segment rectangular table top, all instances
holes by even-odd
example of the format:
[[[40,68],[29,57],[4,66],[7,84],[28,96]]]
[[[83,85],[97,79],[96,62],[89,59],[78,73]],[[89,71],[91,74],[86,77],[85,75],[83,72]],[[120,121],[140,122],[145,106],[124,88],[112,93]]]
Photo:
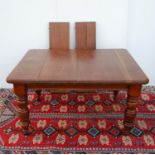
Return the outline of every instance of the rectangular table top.
[[[23,59],[22,59],[8,77],[7,80],[8,83],[21,83],[25,84],[38,83],[67,83],[92,83],[113,84],[143,84],[148,83],[148,78],[132,57],[127,50],[123,49],[111,49],[89,50],[63,50],[35,49],[27,52]]]

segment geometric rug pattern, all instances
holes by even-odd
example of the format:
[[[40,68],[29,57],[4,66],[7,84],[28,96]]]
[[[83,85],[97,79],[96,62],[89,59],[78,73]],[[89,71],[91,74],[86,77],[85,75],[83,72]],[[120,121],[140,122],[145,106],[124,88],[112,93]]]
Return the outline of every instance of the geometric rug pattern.
[[[135,126],[128,135],[124,135],[121,131],[123,127],[124,110],[126,106],[127,94],[125,90],[120,91],[115,101],[114,100],[114,95],[112,91],[102,90],[90,93],[67,92],[69,93],[61,92],[57,93],[50,90],[42,90],[40,98],[41,102],[37,101],[37,95],[34,90],[28,90],[28,100],[29,104],[28,106],[30,113],[30,118],[32,134],[28,136],[23,135],[21,131],[20,121],[16,114],[16,98],[11,89],[0,89],[0,153],[32,153],[30,154],[45,153],[103,153],[155,153],[155,87],[151,86],[146,86],[142,88],[142,92],[139,100],[139,104],[137,110],[137,117],[135,122]]]

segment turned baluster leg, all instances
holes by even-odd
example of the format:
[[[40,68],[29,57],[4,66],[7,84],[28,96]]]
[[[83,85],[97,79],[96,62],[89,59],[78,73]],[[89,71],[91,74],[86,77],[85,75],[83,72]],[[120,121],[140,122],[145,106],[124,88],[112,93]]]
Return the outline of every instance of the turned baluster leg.
[[[113,91],[114,95],[114,103],[116,101],[119,91],[117,90],[115,90]]]
[[[37,98],[36,102],[37,100],[37,102],[41,102],[40,95],[41,97],[41,90],[36,90]]]
[[[127,133],[134,127],[134,125],[136,114],[136,110],[138,103],[138,99],[140,95],[141,91],[141,85],[133,85],[129,87],[128,93],[127,106],[125,111],[124,122],[124,132]]]
[[[28,105],[27,98],[27,89],[26,85],[19,84],[15,84],[14,87],[14,91],[17,97],[17,114],[20,119],[21,125],[22,130],[25,135],[29,135],[30,134],[29,129],[29,111],[27,105]]]

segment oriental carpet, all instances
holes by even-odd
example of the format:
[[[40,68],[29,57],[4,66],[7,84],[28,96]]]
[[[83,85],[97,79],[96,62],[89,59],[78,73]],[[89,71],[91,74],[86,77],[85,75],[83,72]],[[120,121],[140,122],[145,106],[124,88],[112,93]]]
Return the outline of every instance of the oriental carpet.
[[[56,93],[49,90],[43,90],[40,97],[41,102],[37,101],[37,95],[34,90],[28,90],[28,99],[29,105],[31,126],[32,134],[28,136],[23,135],[21,129],[19,120],[16,115],[17,106],[16,105],[16,97],[10,89],[0,89],[0,153],[56,153],[112,153],[155,153],[155,87],[151,86],[146,86],[142,88],[142,92],[139,100],[139,104],[137,110],[137,116],[135,126],[127,136],[122,133],[123,125],[124,109],[126,105],[127,94],[125,90],[120,91],[115,101],[114,98],[113,92],[104,90],[105,91],[99,91],[92,93],[79,93],[75,92],[65,93],[62,92]]]

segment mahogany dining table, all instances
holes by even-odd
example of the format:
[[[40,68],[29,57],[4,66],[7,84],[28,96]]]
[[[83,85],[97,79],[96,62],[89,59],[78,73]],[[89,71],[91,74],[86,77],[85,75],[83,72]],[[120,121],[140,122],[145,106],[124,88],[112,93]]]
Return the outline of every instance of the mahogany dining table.
[[[115,91],[126,89],[128,93],[127,102],[127,106],[124,112],[124,127],[123,132],[128,133],[134,126],[134,122],[136,115],[136,108],[138,104],[138,98],[141,92],[142,85],[148,83],[148,78],[139,66],[126,49],[90,49],[85,50],[77,49],[60,50],[48,49],[33,49],[28,51],[24,57],[10,74],[7,78],[7,82],[13,84],[14,92],[17,97],[18,108],[17,113],[21,121],[23,133],[26,134],[30,134],[29,127],[30,123],[28,106],[27,93],[28,89],[32,88],[39,89],[47,88],[69,90],[86,90],[91,91],[107,89]]]

